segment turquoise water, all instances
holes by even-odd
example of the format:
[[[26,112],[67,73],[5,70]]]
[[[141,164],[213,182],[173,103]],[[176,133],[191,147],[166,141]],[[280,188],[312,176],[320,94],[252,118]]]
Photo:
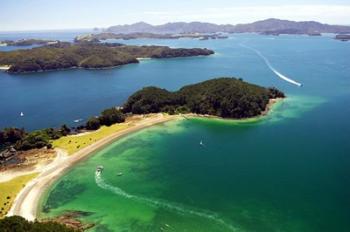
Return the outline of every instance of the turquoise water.
[[[90,231],[311,231],[350,231],[350,168],[349,145],[350,125],[349,121],[350,107],[350,43],[343,43],[328,37],[284,36],[274,37],[244,34],[232,36],[229,40],[133,40],[124,42],[136,44],[162,44],[174,47],[207,47],[216,50],[215,56],[162,60],[150,60],[116,69],[95,71],[76,70],[11,76],[0,72],[1,126],[18,125],[32,129],[69,123],[78,118],[84,118],[96,114],[102,109],[112,105],[120,104],[135,90],[146,85],[154,85],[174,90],[184,85],[220,76],[237,76],[254,83],[266,86],[275,86],[283,90],[288,96],[286,100],[278,104],[264,120],[240,123],[234,121],[195,119],[174,121],[132,134],[97,152],[87,160],[77,165],[51,188],[43,199],[42,217],[53,216],[71,210],[78,210],[86,212],[80,219],[97,225]],[[260,51],[279,72],[303,84],[301,89],[278,78],[257,54],[241,46],[242,43]],[[95,176],[96,165],[104,165],[103,174]],[[26,113],[24,118],[17,117],[20,111]]]
[[[350,160],[348,155],[349,147],[348,140],[349,128],[344,130],[344,122],[333,120],[333,116],[322,117],[320,111],[325,102],[321,100],[302,97],[293,97],[275,107],[270,115],[263,120],[247,123],[219,120],[197,119],[174,121],[132,134],[97,152],[89,159],[81,163],[56,183],[43,200],[44,213],[41,217],[54,216],[70,210],[76,210],[90,213],[80,219],[97,225],[90,231],[319,231],[348,231],[350,227],[349,219],[349,170]],[[102,174],[96,176],[95,169],[99,165],[105,166]],[[348,109],[341,118],[346,121]],[[330,104],[329,110],[334,110],[335,105]]]

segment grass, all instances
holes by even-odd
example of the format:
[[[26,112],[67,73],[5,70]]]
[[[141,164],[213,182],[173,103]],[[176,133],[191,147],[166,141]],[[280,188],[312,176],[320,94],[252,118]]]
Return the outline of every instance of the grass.
[[[33,174],[25,175],[17,177],[9,181],[0,183],[0,219],[4,217],[6,215],[10,208],[16,196],[21,189],[31,180],[39,174],[35,173]]]
[[[74,135],[62,137],[52,142],[53,146],[54,147],[63,149],[67,151],[69,155],[73,154],[83,148],[88,146],[105,137],[118,131],[125,129],[129,127],[129,124],[125,123],[121,123],[119,124],[115,124],[109,127],[105,126],[102,127],[96,131],[90,132],[78,136],[74,136]]]

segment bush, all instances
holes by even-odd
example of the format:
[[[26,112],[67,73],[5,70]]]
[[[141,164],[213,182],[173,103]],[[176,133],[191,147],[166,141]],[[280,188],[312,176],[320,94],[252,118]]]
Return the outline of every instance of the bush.
[[[125,115],[119,110],[113,107],[114,108],[111,108],[107,109],[102,112],[100,117],[99,118],[100,124],[103,125],[109,126],[115,123],[120,123],[125,121]]]
[[[95,130],[99,129],[101,125],[100,124],[100,120],[98,118],[94,117],[93,117],[89,119],[86,124],[86,129],[91,130]]]
[[[59,224],[55,222],[40,222],[36,221],[34,222],[30,222],[19,216],[12,216],[10,217],[4,217],[6,218],[0,220],[0,232],[49,232],[47,231],[54,232],[74,232],[74,230],[65,226],[66,225]]]

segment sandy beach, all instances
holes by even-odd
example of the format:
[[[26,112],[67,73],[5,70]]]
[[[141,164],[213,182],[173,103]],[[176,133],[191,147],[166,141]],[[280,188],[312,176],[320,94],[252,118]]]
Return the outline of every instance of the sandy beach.
[[[14,215],[19,215],[31,221],[35,220],[41,196],[50,185],[78,162],[82,160],[95,151],[121,137],[133,132],[161,123],[180,118],[179,116],[174,116],[159,114],[154,115],[156,116],[145,118],[140,121],[133,124],[125,129],[116,132],[88,146],[69,156],[68,156],[64,150],[56,149],[57,157],[51,164],[41,171],[39,175],[28,183],[26,185],[18,194],[10,210],[7,215],[9,216]]]

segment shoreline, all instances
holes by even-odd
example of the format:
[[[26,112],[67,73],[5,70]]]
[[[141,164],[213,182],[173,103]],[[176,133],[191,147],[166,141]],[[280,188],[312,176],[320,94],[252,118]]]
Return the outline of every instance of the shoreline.
[[[55,149],[57,153],[58,158],[39,173],[39,175],[26,184],[24,188],[18,193],[7,215],[8,216],[16,215],[21,216],[30,221],[33,221],[37,218],[40,205],[40,200],[45,192],[51,185],[77,163],[89,157],[93,153],[112,143],[121,138],[130,134],[155,125],[178,119],[186,119],[186,117],[195,118],[202,118],[223,120],[239,122],[248,122],[255,120],[263,119],[271,110],[273,106],[276,103],[284,99],[282,98],[278,98],[276,99],[270,99],[268,105],[267,103],[266,108],[260,115],[251,118],[235,119],[226,119],[215,116],[194,114],[166,115],[158,113],[156,117],[146,118],[136,123],[131,126],[111,134],[80,150],[70,155],[64,150],[57,148]]]
[[[169,115],[157,114],[157,117],[146,119],[132,126],[112,134],[84,148],[69,156],[68,156],[64,150],[56,149],[57,153],[64,157],[57,162],[53,163],[51,167],[46,169],[35,178],[26,184],[24,188],[18,193],[7,215],[8,216],[16,215],[21,216],[30,221],[34,221],[38,213],[39,202],[43,193],[59,178],[63,175],[78,162],[83,160],[96,151],[115,141],[120,138],[143,129],[150,127],[154,125],[161,124],[172,120],[179,119],[179,117],[175,115],[173,116]]]
[[[179,115],[181,116],[185,118],[185,119],[190,118],[208,119],[221,120],[231,122],[243,123],[248,122],[256,121],[265,119],[266,116],[268,116],[274,106],[278,103],[284,100],[286,98],[271,98],[273,99],[269,99],[269,101],[264,111],[263,111],[258,115],[253,117],[243,118],[225,118],[217,116],[211,115],[204,115],[192,113],[185,114]]]

